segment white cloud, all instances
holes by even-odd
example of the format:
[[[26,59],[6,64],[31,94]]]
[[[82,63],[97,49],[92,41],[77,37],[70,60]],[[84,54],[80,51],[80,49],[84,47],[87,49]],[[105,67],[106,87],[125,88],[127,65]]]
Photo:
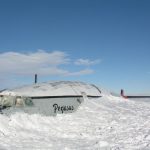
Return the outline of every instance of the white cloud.
[[[62,65],[71,65],[71,61],[69,57],[65,52],[59,51],[47,52],[43,50],[39,50],[35,52],[25,53],[13,52],[9,52],[1,53],[0,56],[0,74],[4,76],[5,75],[32,75],[36,73],[40,75],[54,75],[73,76],[83,75],[92,74],[94,71],[91,69],[86,69],[80,70],[76,72],[71,72],[67,70],[63,69],[62,70]],[[76,62],[76,64],[81,65],[93,65],[98,63],[99,61],[100,60],[91,61],[87,59],[87,60],[82,59],[78,59]]]
[[[0,53],[0,84],[0,89],[7,87],[13,87],[27,82],[29,81],[24,80],[24,77],[28,75],[32,76],[35,74],[47,76],[53,75],[54,76],[77,76],[86,75],[94,73],[94,69],[93,71],[89,66],[94,65],[100,62],[99,60],[92,61],[88,59],[78,59],[74,64],[71,60],[71,59],[67,53],[61,51],[57,51],[49,52],[43,50],[39,50],[35,52],[25,53],[24,53],[9,51],[11,52]],[[74,67],[77,69],[75,65],[82,65],[86,67],[77,71],[70,71],[64,68],[65,64],[68,68],[72,68]]]
[[[75,65],[79,65],[88,66],[99,64],[101,61],[99,59],[91,61],[92,60],[86,59],[78,59],[75,61]]]
[[[46,52],[41,50],[38,51],[33,53],[27,53],[9,52],[4,53],[0,54],[0,73],[2,73],[9,74],[7,73],[16,74],[32,74],[36,73],[48,75],[49,74],[59,74],[64,72],[62,70],[57,67],[60,66],[60,65],[69,63],[70,60],[69,59],[66,53],[59,51],[50,52]]]

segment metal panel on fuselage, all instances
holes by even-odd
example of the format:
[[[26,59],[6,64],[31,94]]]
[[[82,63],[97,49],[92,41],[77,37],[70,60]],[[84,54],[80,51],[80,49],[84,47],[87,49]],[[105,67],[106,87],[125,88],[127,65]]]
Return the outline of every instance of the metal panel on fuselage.
[[[5,114],[10,114],[16,112],[25,112],[31,114],[36,114],[36,113],[40,114],[53,116],[58,114],[62,114],[71,113],[76,111],[83,101],[83,97],[66,97],[48,98],[40,98],[36,97],[38,98],[32,98],[32,105],[26,105],[18,107],[14,106],[3,110],[1,111]]]
[[[63,97],[61,98],[41,98],[35,99],[37,98],[32,99],[33,103],[33,107],[38,109],[37,113],[38,112],[46,115],[53,115],[67,113],[71,113],[75,111],[76,111],[83,101],[83,98],[81,97],[69,97],[63,98]]]

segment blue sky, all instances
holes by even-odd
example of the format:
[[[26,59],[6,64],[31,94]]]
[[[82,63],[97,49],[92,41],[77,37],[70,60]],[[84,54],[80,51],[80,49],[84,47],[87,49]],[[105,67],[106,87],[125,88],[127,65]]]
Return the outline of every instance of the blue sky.
[[[34,72],[38,72],[39,76],[39,82],[50,80],[79,80],[97,84],[116,92],[119,92],[121,88],[124,88],[127,93],[150,93],[150,58],[150,1],[148,0],[12,0],[0,0],[0,61],[1,65],[0,78],[1,83],[0,88],[11,87],[23,84],[28,84],[33,82],[33,76]],[[35,59],[40,61],[31,61]]]

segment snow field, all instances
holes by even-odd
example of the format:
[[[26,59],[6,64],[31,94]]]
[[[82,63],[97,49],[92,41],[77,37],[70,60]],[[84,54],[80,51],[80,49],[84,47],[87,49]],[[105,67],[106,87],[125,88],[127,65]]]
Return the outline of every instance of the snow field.
[[[96,99],[87,99],[82,105],[76,113],[59,115],[55,117],[50,117],[42,116],[39,114],[35,114],[31,115],[23,113],[17,113],[13,115],[9,116],[0,115],[0,150],[66,150],[150,150],[150,103],[146,102],[136,102],[124,99],[107,94],[100,98]]]

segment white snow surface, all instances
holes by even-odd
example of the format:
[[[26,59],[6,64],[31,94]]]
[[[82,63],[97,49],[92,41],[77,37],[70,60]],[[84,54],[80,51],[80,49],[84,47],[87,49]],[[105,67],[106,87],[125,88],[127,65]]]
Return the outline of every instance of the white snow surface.
[[[43,116],[39,114],[35,114],[31,115],[23,113],[17,113],[10,116],[0,115],[0,150],[150,150],[150,103],[146,102],[136,102],[124,99],[110,95],[105,93],[102,98],[87,99],[82,105],[77,112],[70,114],[57,115],[56,117]]]
[[[35,84],[21,87],[11,90],[6,90],[0,93],[3,95],[13,95],[30,96],[56,96],[77,95],[82,95],[82,92],[86,93],[87,95],[94,96],[101,96],[101,94],[97,87],[95,87],[95,85],[88,84],[83,82],[71,81],[49,81],[51,82],[39,83]]]

